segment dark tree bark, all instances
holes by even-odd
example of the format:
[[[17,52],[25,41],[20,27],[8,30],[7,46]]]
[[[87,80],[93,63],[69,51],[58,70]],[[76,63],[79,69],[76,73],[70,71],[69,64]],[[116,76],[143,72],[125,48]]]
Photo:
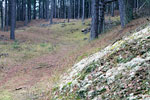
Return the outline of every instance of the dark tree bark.
[[[85,0],[82,0],[83,7],[82,8],[82,23],[84,23],[85,13]],[[94,1],[95,1],[96,0],[94,0]]]
[[[50,24],[53,24],[53,20],[54,12],[54,0],[51,0],[51,13],[50,20]]]
[[[27,0],[25,0],[25,27],[28,23],[28,9]]]
[[[11,1],[12,0],[8,0],[9,5],[7,6],[9,6],[8,9],[8,23],[10,27],[11,25],[11,4],[12,6]]]
[[[32,20],[31,19],[31,0],[28,0],[28,21]]]
[[[58,10],[57,17],[60,18],[60,8],[58,8]],[[58,6],[60,6],[60,0],[58,0]]]
[[[98,31],[99,29],[99,34],[103,32],[104,26],[104,17],[105,13],[104,15],[105,7],[105,5],[104,0],[100,0],[99,5],[100,5],[99,8],[99,26]]]
[[[76,0],[74,0],[74,7],[73,5],[74,9],[74,15],[73,16],[75,20],[76,14]]]
[[[90,40],[95,40],[93,39],[98,38],[98,14],[99,16],[98,12],[98,8],[99,0],[92,0],[92,24],[91,29]]]
[[[15,32],[16,18],[16,0],[11,0],[11,25],[10,38],[11,40],[15,40]]]
[[[6,31],[8,31],[8,0],[5,0],[5,23]]]
[[[36,0],[34,0],[33,10],[34,8],[33,13],[33,19],[36,19]]]
[[[4,20],[3,15],[3,1],[0,1],[0,6],[1,18],[1,28],[3,31],[4,27],[4,23],[2,22],[4,22],[3,18]]]
[[[80,8],[81,4],[80,6],[80,0],[78,0],[78,20],[80,17]]]
[[[39,0],[39,20],[41,17],[41,0]]]
[[[69,2],[68,11],[68,22],[70,22],[71,14],[71,0],[67,1]]]
[[[114,4],[116,3],[112,2],[111,7],[111,16],[114,17]]]
[[[57,3],[57,0],[55,0],[54,5],[54,18],[56,18],[57,14],[57,7],[56,9],[57,5],[56,7]]]
[[[133,0],[119,0],[119,9],[120,13],[121,25],[123,27],[125,27],[126,24],[130,22],[133,18]]]
[[[46,19],[48,22],[49,18],[49,0],[46,0]]]

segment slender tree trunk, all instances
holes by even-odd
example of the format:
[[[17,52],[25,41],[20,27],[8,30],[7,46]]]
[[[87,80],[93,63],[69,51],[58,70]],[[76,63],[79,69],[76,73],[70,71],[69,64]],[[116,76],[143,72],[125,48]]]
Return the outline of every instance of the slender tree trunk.
[[[56,19],[57,15],[57,0],[55,0],[55,8],[54,6],[55,10],[55,16],[54,16]]]
[[[43,1],[42,8],[43,20],[45,17],[45,1]]]
[[[74,20],[76,16],[76,6],[75,8],[76,4],[76,0],[74,0]]]
[[[41,0],[39,0],[39,20],[41,17]]]
[[[34,4],[33,7],[34,5],[33,9],[34,7],[33,14],[33,19],[36,19],[36,0],[34,0]]]
[[[53,24],[53,20],[54,12],[54,0],[51,0],[51,13],[50,20],[50,24]]]
[[[68,9],[68,22],[70,22],[71,14],[71,0],[67,1],[69,2]]]
[[[28,0],[28,21],[32,20],[31,19],[31,0]]]
[[[83,4],[82,2],[83,5],[82,12],[82,24],[84,24],[85,12],[85,0],[82,0]],[[94,0],[94,1],[95,1],[96,0]]]
[[[91,16],[91,1],[89,1],[89,7],[88,14],[88,18],[92,17]]]
[[[123,27],[125,27],[126,24],[130,22],[133,18],[133,0],[119,0],[119,9],[120,13],[121,25]]]
[[[12,7],[11,0],[7,0],[9,1],[8,5],[9,3],[8,14],[8,18],[9,16],[8,21],[9,26],[11,26],[11,7],[12,9],[11,5]]]
[[[105,13],[104,15],[105,7],[104,0],[100,0],[99,4],[100,2],[99,6],[100,4],[99,9],[99,26],[98,31],[99,29],[99,34],[103,32],[104,26],[104,17]]]
[[[81,4],[80,6],[80,0],[78,0],[78,20],[80,17],[80,8]]]
[[[114,17],[114,4],[116,3],[112,2],[111,7],[111,16]]]
[[[28,23],[28,9],[27,0],[25,0],[25,27]]]
[[[92,22],[91,29],[90,40],[95,40],[93,39],[98,38],[98,14],[99,16],[98,11],[98,6],[99,0],[92,0]]]
[[[60,8],[58,8],[58,9],[57,17],[60,18]],[[60,0],[58,0],[58,7],[60,6]]]
[[[46,18],[47,22],[49,19],[49,0],[47,0],[46,3],[46,15],[47,13]]]
[[[16,0],[11,0],[11,5],[12,3],[11,8],[11,25],[10,38],[11,40],[15,40],[15,32],[16,18]]]
[[[4,25],[3,21],[4,23],[3,12],[3,1],[0,1],[0,5],[1,15],[1,27],[2,31],[4,29]]]
[[[8,31],[8,0],[5,0],[5,23],[6,31]]]

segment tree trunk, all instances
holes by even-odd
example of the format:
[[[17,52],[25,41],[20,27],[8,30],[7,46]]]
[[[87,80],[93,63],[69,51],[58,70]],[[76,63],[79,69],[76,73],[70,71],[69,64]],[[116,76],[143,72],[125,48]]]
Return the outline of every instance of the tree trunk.
[[[28,22],[28,9],[27,0],[25,0],[25,26],[27,26]]]
[[[8,31],[8,0],[5,0],[5,23],[6,31]]]
[[[33,10],[34,8],[33,13],[33,19],[36,19],[36,0],[34,0]]]
[[[105,12],[105,7],[104,0],[100,0],[99,4],[100,2],[99,6],[100,4],[99,9],[99,29],[98,27],[99,34],[103,32],[104,26],[104,14],[105,16],[104,10]]]
[[[111,7],[111,16],[114,17],[114,4],[116,3],[112,2]]]
[[[46,19],[48,22],[49,18],[49,0],[46,0]]]
[[[82,5],[83,3],[82,14],[82,24],[84,24],[85,12],[85,0],[83,0],[83,1]],[[95,1],[96,0],[94,0],[94,1]]]
[[[4,22],[3,18],[4,20],[3,15],[3,1],[0,1],[0,6],[1,18],[1,28],[3,31],[4,27],[4,23],[2,22]]]
[[[15,32],[16,18],[16,0],[11,0],[11,25],[10,38],[11,40],[15,40]]]
[[[28,21],[32,20],[31,19],[31,0],[28,0]]]
[[[53,24],[53,20],[54,12],[54,0],[51,0],[51,15],[50,20],[50,24]]]
[[[41,0],[39,0],[39,20],[41,17]]]
[[[93,39],[98,38],[98,14],[99,16],[98,11],[98,6],[99,0],[92,0],[92,24],[91,29],[90,40],[95,40]]]
[[[68,22],[70,22],[71,14],[71,0],[67,1],[69,2],[68,9]]]
[[[80,17],[80,0],[78,0],[78,20]]]
[[[119,8],[120,14],[121,26],[124,27],[125,27],[125,25],[129,23],[133,18],[133,0],[119,0]]]

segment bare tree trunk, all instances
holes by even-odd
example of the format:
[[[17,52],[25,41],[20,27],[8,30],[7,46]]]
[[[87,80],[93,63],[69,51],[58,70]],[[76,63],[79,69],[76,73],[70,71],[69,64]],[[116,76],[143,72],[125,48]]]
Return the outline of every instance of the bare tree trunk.
[[[67,1],[69,2],[68,11],[68,22],[70,22],[71,14],[71,0]]]
[[[15,40],[15,33],[16,19],[16,0],[11,0],[11,25],[10,38],[11,40]]]
[[[114,17],[114,2],[112,2],[111,7],[111,16]]]
[[[78,20],[80,17],[80,9],[81,3],[80,5],[80,0],[78,0]]]
[[[48,22],[49,18],[49,0],[46,0],[46,19]]]
[[[32,20],[31,19],[31,0],[28,0],[28,21]]]
[[[28,23],[28,7],[27,0],[25,0],[25,27]]]
[[[41,17],[41,0],[39,0],[39,20]]]
[[[4,27],[4,23],[2,22],[4,22],[3,18],[4,20],[3,15],[3,1],[0,1],[0,6],[1,18],[1,28],[3,31]]]
[[[53,24],[53,20],[54,12],[54,0],[51,0],[51,15],[50,20],[50,24]]]
[[[36,0],[34,0],[34,4],[33,7],[34,5],[33,10],[34,8],[33,13],[33,19],[36,19]]]
[[[99,34],[103,32],[104,26],[104,17],[105,13],[104,15],[105,7],[104,0],[100,0],[99,4],[100,2],[99,6],[100,4],[99,9],[99,26],[98,31],[99,29]]]
[[[5,23],[6,31],[8,31],[8,0],[5,0]]]
[[[121,25],[123,27],[125,27],[126,24],[130,22],[133,18],[133,0],[119,0],[119,9],[120,13]]]
[[[91,29],[90,40],[95,40],[93,39],[98,38],[98,14],[99,16],[98,11],[98,6],[99,0],[92,0],[92,22]]]
[[[85,12],[85,0],[83,0],[83,4],[82,13],[82,24],[84,24]]]

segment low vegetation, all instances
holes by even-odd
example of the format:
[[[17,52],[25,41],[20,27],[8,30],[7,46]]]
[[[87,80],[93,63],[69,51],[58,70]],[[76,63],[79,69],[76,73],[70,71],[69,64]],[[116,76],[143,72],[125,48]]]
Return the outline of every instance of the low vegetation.
[[[124,100],[129,99],[129,100],[138,99],[149,99],[149,91],[150,89],[149,84],[150,84],[149,77],[150,73],[149,75],[150,42],[150,28],[148,25],[146,28],[141,31],[137,32],[130,36],[118,41],[112,45],[109,46],[97,53],[85,59],[84,59],[73,67],[68,75],[62,77],[61,83],[53,89],[53,99],[56,100],[68,100],[72,99],[77,100],[83,100],[87,99],[94,100],[104,100],[108,99],[113,100],[120,100],[120,99]]]

